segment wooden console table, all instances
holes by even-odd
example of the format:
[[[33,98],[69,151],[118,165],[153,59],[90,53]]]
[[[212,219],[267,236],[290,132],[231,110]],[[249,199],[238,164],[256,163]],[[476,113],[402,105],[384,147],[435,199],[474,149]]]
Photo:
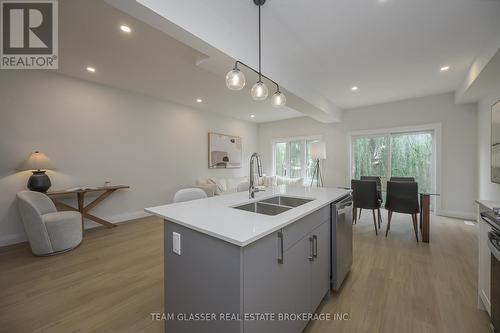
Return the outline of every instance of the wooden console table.
[[[117,190],[129,188],[129,186],[123,185],[118,185],[116,186],[107,186],[84,189],[80,189],[68,191],[67,190],[51,191],[46,193],[52,200],[58,209],[63,210],[77,211],[81,213],[82,217],[82,232],[84,229],[83,219],[85,218],[105,226],[108,228],[115,228],[117,225],[96,216],[89,213],[90,210],[94,208],[100,203]],[[78,208],[74,208],[56,199],[60,197],[71,195],[76,195]],[[84,202],[86,193],[92,193],[95,192],[104,192],[91,202],[86,205]]]

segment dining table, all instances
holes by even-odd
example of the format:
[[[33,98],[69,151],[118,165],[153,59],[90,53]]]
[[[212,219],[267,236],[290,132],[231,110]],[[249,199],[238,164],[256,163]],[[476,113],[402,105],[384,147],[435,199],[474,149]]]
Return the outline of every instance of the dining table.
[[[431,218],[430,214],[431,208],[431,197],[437,197],[441,195],[435,191],[420,191],[419,194],[420,216],[419,219],[419,227],[422,239],[422,242],[426,243],[430,243],[430,230]],[[377,185],[377,191],[385,194],[386,190],[381,188]],[[347,190],[351,188],[345,187],[340,187]],[[382,195],[383,199],[386,195]]]
[[[436,197],[441,195],[433,191],[420,191],[419,194],[419,203],[420,207],[419,222],[419,227],[422,239],[422,242],[426,243],[430,243],[430,235],[431,213],[430,215],[431,209],[431,197],[435,196]],[[386,193],[386,190],[382,190],[381,193]]]
[[[420,200],[420,229],[423,243],[430,243],[430,200],[432,196],[440,196],[440,194],[433,192],[419,192]]]

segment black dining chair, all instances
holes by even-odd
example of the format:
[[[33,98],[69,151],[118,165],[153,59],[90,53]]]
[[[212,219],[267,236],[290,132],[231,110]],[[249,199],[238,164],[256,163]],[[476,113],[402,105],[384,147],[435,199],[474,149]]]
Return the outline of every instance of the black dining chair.
[[[393,212],[399,213],[408,214],[411,214],[416,240],[419,242],[418,236],[417,215],[420,211],[418,197],[418,184],[415,182],[401,182],[389,181],[387,184],[387,191],[385,208],[388,210],[388,222],[386,232],[386,238],[391,227],[390,226]]]
[[[377,187],[376,181],[372,180],[351,180],[351,184],[353,200],[353,224],[357,224],[357,209],[368,209],[372,210],[373,218],[375,229],[376,235],[378,235],[378,230],[380,228],[381,218],[380,220],[381,215],[380,211],[381,203],[378,198]],[[379,218],[378,221],[378,228],[375,213],[377,209]]]
[[[377,192],[379,201],[382,203],[383,199],[382,194],[382,188],[381,177],[377,176],[361,176],[360,179],[363,180],[369,180],[376,181],[377,185]],[[361,218],[362,210],[361,208],[359,211],[359,215],[358,219],[360,219]],[[382,222],[382,216],[383,215],[379,214],[379,218]]]
[[[391,176],[390,181],[399,182],[415,182],[415,178],[413,177],[392,177]]]

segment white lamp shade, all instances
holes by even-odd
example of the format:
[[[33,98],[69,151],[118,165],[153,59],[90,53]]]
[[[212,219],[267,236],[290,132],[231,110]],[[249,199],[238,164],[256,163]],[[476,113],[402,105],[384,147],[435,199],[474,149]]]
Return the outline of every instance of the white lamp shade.
[[[325,142],[315,142],[311,144],[310,151],[311,158],[314,160],[320,159],[321,160],[325,160],[326,158],[326,146]]]
[[[43,153],[36,151],[32,153],[31,153],[29,157],[22,163],[18,169],[19,171],[32,170],[53,170],[55,169],[54,165],[48,157]]]

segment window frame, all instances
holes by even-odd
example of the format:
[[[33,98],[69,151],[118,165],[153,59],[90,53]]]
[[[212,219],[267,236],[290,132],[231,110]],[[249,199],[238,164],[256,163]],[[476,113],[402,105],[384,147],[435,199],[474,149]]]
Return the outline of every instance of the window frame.
[[[442,184],[442,159],[441,155],[442,137],[442,123],[433,123],[429,124],[399,127],[352,131],[347,133],[347,143],[348,141],[346,156],[346,178],[349,185],[353,175],[353,139],[357,137],[383,136],[402,135],[406,134],[431,133],[433,136],[432,173],[433,174],[431,184],[433,190],[437,193],[441,194]],[[436,215],[440,215],[442,210],[440,197],[431,197],[432,206],[435,207]],[[392,168],[391,164],[392,158],[392,147],[390,146],[389,153],[389,173]],[[389,140],[389,146],[392,145],[392,140]]]
[[[277,138],[272,140],[272,175],[276,177],[276,144],[281,143],[286,143],[286,154],[285,158],[286,164],[286,174],[282,177],[290,177],[290,142],[295,141],[301,141],[301,150],[302,152],[300,161],[301,165],[301,173],[299,177],[304,179],[304,181],[309,181],[312,179],[307,177],[307,152],[307,142],[315,140],[322,141],[322,135],[312,135],[310,136],[289,137],[283,138]]]

